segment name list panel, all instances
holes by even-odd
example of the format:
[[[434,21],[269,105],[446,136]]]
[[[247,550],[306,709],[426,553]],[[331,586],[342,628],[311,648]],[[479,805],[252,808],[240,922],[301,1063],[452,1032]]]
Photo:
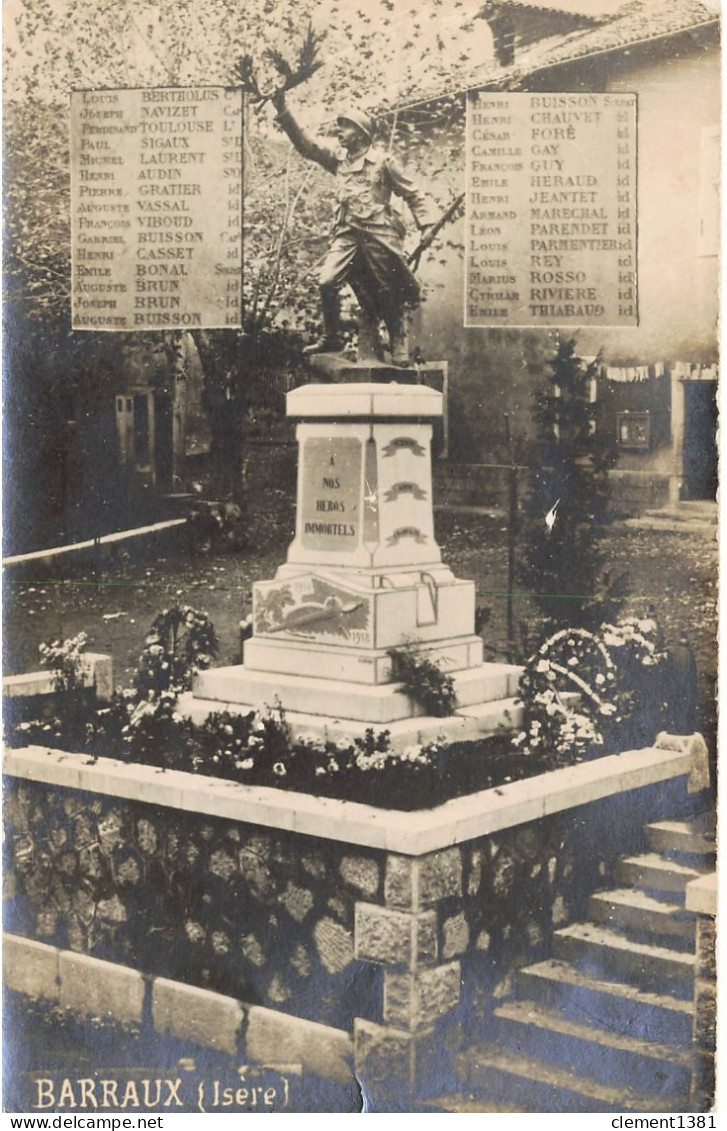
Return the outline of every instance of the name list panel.
[[[241,321],[242,211],[242,92],[237,88],[206,87],[80,91],[71,94],[72,325],[74,329],[123,330],[240,327]]]
[[[632,326],[637,324],[636,225],[636,94],[562,93],[545,94],[473,92],[467,98],[467,136],[465,326]]]

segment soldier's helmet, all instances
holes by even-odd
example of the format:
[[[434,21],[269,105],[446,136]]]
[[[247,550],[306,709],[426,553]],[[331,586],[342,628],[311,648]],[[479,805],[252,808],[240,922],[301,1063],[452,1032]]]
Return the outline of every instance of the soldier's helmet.
[[[370,142],[373,137],[374,128],[372,120],[362,111],[354,107],[350,107],[339,113],[336,120],[338,125],[344,122],[351,123],[365,134]]]

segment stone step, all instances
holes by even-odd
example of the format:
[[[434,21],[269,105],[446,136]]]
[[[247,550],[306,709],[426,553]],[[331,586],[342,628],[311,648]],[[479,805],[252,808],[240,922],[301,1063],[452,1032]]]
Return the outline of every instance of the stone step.
[[[644,515],[649,518],[656,518],[685,523],[691,523],[696,521],[706,523],[714,526],[718,525],[718,507],[715,501],[709,500],[683,500],[676,506],[666,507],[659,510],[647,510]]]
[[[617,862],[614,872],[614,877],[618,883],[641,888],[654,893],[668,893],[674,902],[684,902],[684,894],[687,883],[710,870],[712,866],[705,864],[700,868],[685,865],[665,858],[655,853],[647,853],[639,855],[623,857]]]
[[[693,1007],[691,999],[687,1001],[669,995],[643,990],[630,983],[605,981],[582,971],[570,964],[556,959],[548,959],[518,971],[517,986],[519,995],[558,1009],[565,1015],[577,1020],[587,1020],[633,1037],[677,1044],[691,1041],[693,1022]]]
[[[500,733],[504,730],[512,731],[520,729],[523,725],[524,711],[522,701],[517,698],[508,698],[459,707],[456,713],[458,717],[468,720],[476,729],[477,733],[482,734]]]
[[[704,814],[699,818],[689,821],[666,820],[649,824],[645,828],[648,846],[656,853],[675,853],[707,857],[713,864],[716,849],[714,827],[714,819],[712,814]]]
[[[515,706],[515,700],[507,699],[484,705],[481,713],[477,714],[476,709],[468,708],[449,717],[419,716],[377,725],[367,722],[328,715],[289,711],[285,711],[285,721],[294,736],[316,737],[341,743],[345,745],[364,737],[371,726],[376,731],[387,730],[391,750],[403,751],[408,746],[440,741],[467,742],[518,727],[522,709]],[[240,703],[201,698],[189,692],[180,695],[177,704],[178,712],[198,724],[203,723],[211,713],[227,711],[234,715],[250,713],[251,707]]]
[[[637,942],[597,924],[578,923],[557,931],[554,936],[554,956],[577,964],[580,969],[600,979],[632,982],[641,989],[668,993],[689,1000],[692,996],[695,959],[694,955],[664,947]]]
[[[350,681],[356,684],[381,685],[392,682],[392,658],[389,650],[385,649],[341,647],[276,638],[257,637],[246,641],[243,646],[244,666],[254,671],[287,675],[299,675],[304,672],[313,673],[321,679]],[[458,639],[419,644],[416,648],[417,655],[438,665],[442,671],[452,674],[469,669],[480,669],[483,662],[483,642],[481,637],[470,635]],[[501,665],[504,674],[499,687],[493,677],[491,690],[493,694],[499,691],[502,698],[511,693],[510,687],[516,688],[519,674],[509,681],[505,665]],[[488,665],[488,672],[494,677],[493,665]]]
[[[691,1076],[691,1058],[688,1050],[612,1031],[587,1022],[566,1017],[557,1010],[533,1001],[509,1001],[496,1008],[494,1014],[501,1043],[519,1051],[567,1067],[577,1067],[578,1073],[604,1084],[626,1085],[635,1080],[652,1095],[673,1099],[677,1093],[683,1097],[688,1096]]]
[[[606,1112],[687,1110],[683,1096],[675,1102],[634,1089],[605,1084],[580,1075],[576,1070],[557,1066],[513,1050],[484,1044],[468,1050],[456,1058],[455,1064],[470,1090],[478,1092],[491,1103],[498,1101],[508,1104],[515,1103],[532,1113],[591,1113]]]
[[[405,694],[400,683],[374,685],[338,679],[292,674],[279,674],[251,669],[241,664],[199,671],[194,680],[194,698],[241,704],[260,709],[271,707],[280,702],[286,711],[360,721],[379,725],[425,715],[424,711]],[[483,664],[476,668],[452,673],[458,704],[466,710],[475,705],[497,701],[512,693],[511,686],[516,679],[514,666],[499,664]]]
[[[470,1093],[458,1093],[419,1101],[416,1105],[415,1110],[422,1113],[520,1113],[525,1113],[526,1109],[508,1104],[493,1104],[482,1098]]]
[[[655,940],[668,938],[672,946],[693,951],[695,943],[695,924],[693,916],[678,903],[669,903],[634,888],[625,888],[594,893],[589,900],[589,917],[597,922],[621,930],[633,937],[656,936]]]

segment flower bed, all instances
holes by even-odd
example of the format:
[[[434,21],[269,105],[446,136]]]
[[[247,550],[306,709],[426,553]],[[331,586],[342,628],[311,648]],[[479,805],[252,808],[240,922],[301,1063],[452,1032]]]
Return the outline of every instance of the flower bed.
[[[132,688],[117,692],[109,706],[99,707],[76,699],[75,669],[81,660],[78,639],[43,648],[43,656],[57,664],[58,716],[10,721],[9,745],[39,744],[91,755],[202,774],[246,784],[269,786],[406,811],[432,808],[439,803],[621,750],[649,745],[660,730],[667,729],[665,665],[668,658],[658,645],[655,623],[644,620],[606,626],[600,634],[567,629],[546,640],[527,664],[520,684],[526,719],[522,734],[500,733],[475,741],[415,743],[402,750],[392,750],[388,731],[371,729],[347,743],[291,732],[283,710],[211,713],[201,725],[181,715],[177,708],[178,694],[190,686],[193,669],[210,665],[216,650],[216,635],[207,615],[185,606],[163,610],[151,627]],[[409,664],[406,689],[414,697],[420,665]],[[577,707],[572,702],[574,691],[580,696]]]
[[[235,715],[225,712],[210,715],[201,726],[177,715],[170,704],[169,716],[160,726],[156,718],[141,736],[124,733],[123,718],[115,707],[98,712],[82,746],[64,733],[61,721],[20,723],[8,738],[9,746],[44,745],[97,757],[112,756],[129,763],[141,763],[171,770],[183,770],[250,785],[262,785],[406,811],[430,808],[444,801],[527,778],[552,768],[552,760],[543,755],[530,757],[514,756],[511,734],[494,735],[478,741],[446,744],[411,745],[400,752],[389,749],[388,732],[370,730],[365,737],[347,746],[314,738],[293,740],[281,716]]]

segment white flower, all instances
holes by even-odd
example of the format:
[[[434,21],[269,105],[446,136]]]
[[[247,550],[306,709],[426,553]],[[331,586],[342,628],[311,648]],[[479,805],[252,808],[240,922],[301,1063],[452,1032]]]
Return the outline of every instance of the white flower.
[[[276,762],[273,766],[273,773],[278,776],[285,776],[287,772],[285,766],[280,762]]]
[[[248,770],[252,768],[254,764],[254,760],[251,758],[247,758],[242,760],[238,760],[235,764],[238,769],[244,770]]]

